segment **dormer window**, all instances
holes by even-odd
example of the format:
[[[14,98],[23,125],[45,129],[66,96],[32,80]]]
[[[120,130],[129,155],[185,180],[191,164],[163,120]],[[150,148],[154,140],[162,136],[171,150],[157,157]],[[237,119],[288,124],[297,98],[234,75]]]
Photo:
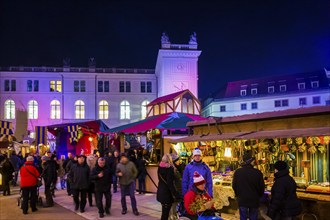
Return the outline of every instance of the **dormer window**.
[[[300,90],[304,90],[305,88],[305,83],[298,83],[298,89]]]
[[[246,96],[247,94],[247,93],[246,89],[242,89],[240,92],[241,96]]]
[[[280,92],[285,92],[286,90],[286,85],[280,85]]]
[[[311,87],[314,88],[318,88],[319,86],[319,81],[312,81],[311,83]]]
[[[275,90],[274,86],[268,86],[268,93],[274,93],[275,91]]]
[[[257,95],[257,88],[252,88],[251,91],[252,96],[253,95]]]

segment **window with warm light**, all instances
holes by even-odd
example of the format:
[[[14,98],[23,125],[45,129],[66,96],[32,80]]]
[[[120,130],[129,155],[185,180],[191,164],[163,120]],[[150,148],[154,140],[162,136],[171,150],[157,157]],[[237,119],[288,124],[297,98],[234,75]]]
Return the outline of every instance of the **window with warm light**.
[[[6,100],[4,106],[5,107],[4,112],[5,113],[4,116],[5,119],[15,119],[15,102],[12,100]]]
[[[51,111],[50,113],[51,119],[60,119],[60,102],[57,100],[53,100],[52,102],[51,100],[50,107],[50,111]]]
[[[38,119],[38,105],[37,101],[33,100],[32,100],[28,102],[28,119]]]
[[[102,99],[99,103],[99,119],[108,119],[109,117],[109,105],[107,101],[103,100]]]
[[[231,157],[232,155],[231,148],[230,147],[226,147],[225,150],[224,156],[227,157]]]
[[[75,119],[84,119],[85,117],[85,105],[83,101],[81,100],[77,100],[75,103]]]
[[[130,119],[130,105],[128,101],[125,100],[121,102],[120,107],[120,119]]]
[[[62,81],[58,80],[51,80],[50,83],[50,92],[62,92]]]
[[[142,102],[141,107],[141,119],[145,119],[147,115],[147,106],[150,102],[146,100]]]

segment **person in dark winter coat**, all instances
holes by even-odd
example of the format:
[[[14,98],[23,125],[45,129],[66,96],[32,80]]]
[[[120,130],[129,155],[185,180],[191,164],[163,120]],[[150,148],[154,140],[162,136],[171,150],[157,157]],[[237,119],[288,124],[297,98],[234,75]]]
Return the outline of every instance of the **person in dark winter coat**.
[[[126,195],[130,194],[131,204],[134,215],[138,216],[139,214],[137,207],[137,205],[135,195],[135,180],[137,176],[137,172],[138,172],[134,163],[130,161],[125,153],[122,153],[121,156],[120,163],[118,163],[116,169],[116,173],[119,178],[119,181],[121,189],[121,197],[122,213],[123,215],[127,213]]]
[[[202,156],[202,152],[197,148],[193,150],[193,161],[188,164],[187,165],[184,170],[182,181],[182,191],[183,195],[185,195],[193,185],[193,180],[194,172],[196,171],[201,175],[203,176],[206,181],[206,188],[208,193],[212,198],[213,196],[213,186],[211,170],[207,164],[203,162],[201,156]]]
[[[289,170],[286,162],[282,161],[277,161],[274,166],[275,170],[275,181],[272,187],[271,192],[271,199],[268,210],[267,214],[271,219],[280,220],[291,220],[302,212],[302,208],[300,200],[297,198],[296,189],[297,188],[295,180],[289,175]]]
[[[87,191],[89,187],[90,169],[86,162],[86,158],[84,155],[80,155],[79,157],[78,155],[78,162],[75,164],[73,164],[68,175],[68,178],[70,182],[72,190],[73,190],[73,197],[75,205],[75,211],[76,211],[80,208],[81,213],[85,212],[85,208],[87,200]]]
[[[69,152],[68,154],[68,158],[64,161],[63,166],[65,169],[66,174],[68,177],[68,174],[72,166],[77,163],[78,158],[77,154],[76,156],[71,155],[73,154]],[[71,189],[70,180],[69,182],[67,177],[67,192],[68,196],[71,196],[73,194],[73,190]]]
[[[174,200],[179,198],[179,195],[174,185],[174,165],[170,154],[165,154],[162,158],[157,171],[159,180],[157,192],[157,201],[161,203],[162,207],[162,211],[161,220],[167,220]]]
[[[110,167],[106,166],[106,162],[104,158],[102,158],[102,157],[98,159],[97,164],[93,169],[91,175],[91,180],[93,180],[95,185],[95,191],[96,201],[100,218],[104,218],[104,210],[107,215],[110,215],[111,202],[112,198],[111,191],[111,187],[113,171]],[[105,210],[103,207],[103,196],[104,194],[106,204],[105,205]]]
[[[42,159],[42,164],[43,170],[41,175],[44,180],[45,189],[46,205],[45,203],[44,207],[50,207],[54,206],[54,204],[52,192],[51,188],[54,182],[57,177],[55,161],[50,159],[48,156],[42,156],[41,161]]]
[[[243,161],[241,164],[242,167],[237,169],[234,173],[233,177],[232,186],[233,189],[237,198],[238,203],[239,207],[240,219],[243,220],[249,219],[252,220],[257,220],[258,216],[259,200],[263,196],[264,192],[265,186],[263,178],[263,174],[259,170],[254,168],[253,166],[255,159],[252,155],[248,153],[243,155]]]
[[[4,196],[9,195],[10,195],[10,182],[13,178],[14,167],[13,166],[7,156],[7,154],[4,154],[4,159],[0,164],[0,172],[2,175],[3,194]]]
[[[136,162],[136,165],[138,170],[138,174],[139,194],[145,194],[146,188],[146,179],[147,173],[146,166],[148,165],[148,161],[144,158],[143,153],[144,152],[140,151],[139,150],[138,155]]]
[[[33,163],[34,159],[32,156],[28,156],[25,163],[20,169],[20,175],[21,179],[20,183],[20,187],[22,191],[22,199],[23,197],[22,206],[23,214],[27,214],[28,212],[28,202],[30,198],[30,205],[32,212],[38,211],[37,210],[36,206],[37,198],[37,179],[40,175],[39,171],[36,168]]]
[[[10,157],[10,161],[12,164],[14,168],[14,173],[15,171],[14,177],[12,181],[12,185],[15,186],[17,185],[18,173],[22,164],[22,163],[21,159],[17,156],[15,151],[13,151]]]

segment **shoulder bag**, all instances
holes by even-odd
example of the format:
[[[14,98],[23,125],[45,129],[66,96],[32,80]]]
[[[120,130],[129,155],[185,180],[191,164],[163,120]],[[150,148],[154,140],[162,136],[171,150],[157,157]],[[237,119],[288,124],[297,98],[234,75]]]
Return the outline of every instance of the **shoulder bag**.
[[[38,177],[28,170],[26,166],[24,165],[25,168],[28,173],[29,173],[37,179],[37,187],[43,186],[42,185],[42,179],[39,177]]]

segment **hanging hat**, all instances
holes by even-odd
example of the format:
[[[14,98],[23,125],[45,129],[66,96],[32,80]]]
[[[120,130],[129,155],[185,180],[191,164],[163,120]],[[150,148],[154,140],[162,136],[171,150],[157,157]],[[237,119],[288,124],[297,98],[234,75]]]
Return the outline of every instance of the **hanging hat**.
[[[207,182],[205,180],[196,170],[194,173],[193,179],[195,187],[196,186],[201,185]]]
[[[199,148],[195,148],[193,151],[193,157],[196,155],[200,155],[201,157],[202,153]]]
[[[278,161],[274,164],[274,168],[279,171],[286,169],[288,168],[286,167],[288,167],[286,162],[284,161]]]

